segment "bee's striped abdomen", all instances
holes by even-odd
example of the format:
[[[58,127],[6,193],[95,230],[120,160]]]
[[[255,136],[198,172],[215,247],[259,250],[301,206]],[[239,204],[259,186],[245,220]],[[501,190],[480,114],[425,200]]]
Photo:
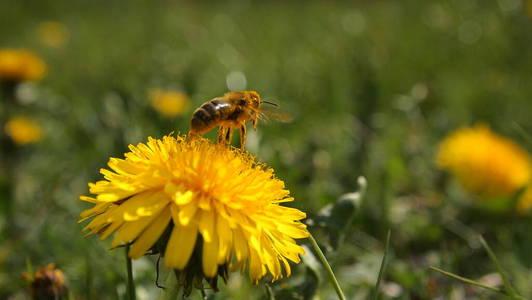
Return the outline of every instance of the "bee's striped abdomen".
[[[212,100],[203,104],[197,109],[194,111],[191,122],[191,131],[196,132],[194,133],[202,134],[212,129],[217,126],[219,122],[225,111],[229,108],[229,104],[218,100]]]
[[[216,105],[211,102],[213,101],[210,101],[205,103],[199,108],[205,111],[208,115],[214,118],[215,118],[219,115],[219,111],[217,110]]]

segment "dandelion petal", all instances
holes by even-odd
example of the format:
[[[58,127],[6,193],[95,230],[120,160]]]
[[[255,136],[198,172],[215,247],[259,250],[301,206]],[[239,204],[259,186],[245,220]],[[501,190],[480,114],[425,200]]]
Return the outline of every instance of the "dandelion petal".
[[[171,219],[171,215],[169,210],[164,210],[143,232],[135,241],[131,247],[128,255],[132,258],[138,258],[144,254],[147,250],[153,246],[153,245],[161,235],[168,225]]]

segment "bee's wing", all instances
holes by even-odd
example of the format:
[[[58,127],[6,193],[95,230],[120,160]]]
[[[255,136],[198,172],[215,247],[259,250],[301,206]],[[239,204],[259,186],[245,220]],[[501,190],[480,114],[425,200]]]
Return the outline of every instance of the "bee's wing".
[[[260,110],[259,117],[261,121],[268,122],[274,121],[286,123],[292,121],[294,118],[294,116],[290,114],[276,109],[268,108],[261,108]]]

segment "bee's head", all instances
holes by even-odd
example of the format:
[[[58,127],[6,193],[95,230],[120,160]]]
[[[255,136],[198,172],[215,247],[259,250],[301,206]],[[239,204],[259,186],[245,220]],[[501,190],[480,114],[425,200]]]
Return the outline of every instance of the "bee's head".
[[[230,93],[233,99],[235,99],[237,105],[241,107],[246,109],[250,109],[254,111],[259,109],[259,107],[262,101],[260,96],[257,92],[253,91],[235,91]]]
[[[247,96],[249,103],[250,106],[255,109],[258,109],[262,101],[260,95],[255,91],[249,91]]]

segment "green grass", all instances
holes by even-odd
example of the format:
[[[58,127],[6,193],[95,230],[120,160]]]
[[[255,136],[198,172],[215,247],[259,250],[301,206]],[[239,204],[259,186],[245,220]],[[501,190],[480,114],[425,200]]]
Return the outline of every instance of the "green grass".
[[[192,108],[227,91],[226,78],[232,72],[243,72],[247,83],[245,88],[255,90],[295,116],[293,123],[260,125],[256,133],[250,130],[248,150],[273,167],[297,200],[292,204],[316,219],[322,207],[357,189],[356,179],[362,174],[368,181],[368,190],[345,234],[340,248],[324,248],[347,299],[366,299],[374,288],[383,254],[386,231],[393,229],[386,273],[381,282],[381,299],[392,299],[391,287],[399,287],[396,299],[429,299],[465,293],[469,299],[497,299],[497,295],[456,282],[427,269],[432,265],[474,280],[497,271],[475,238],[479,233],[485,237],[521,295],[532,298],[532,241],[530,237],[531,217],[481,212],[470,205],[472,199],[434,165],[435,148],[447,132],[457,127],[485,121],[496,131],[531,149],[528,133],[532,132],[531,113],[532,21],[521,6],[512,10],[510,1],[358,1],[353,4],[325,1],[264,2],[254,1],[205,2],[196,4],[191,1],[45,1],[0,1],[0,47],[27,47],[39,53],[50,66],[45,80],[24,87],[28,93],[16,111],[38,118],[48,136],[41,143],[20,149],[15,176],[12,218],[16,226],[16,235],[8,235],[3,217],[0,222],[0,298],[15,295],[23,299],[25,284],[22,278],[27,259],[35,267],[52,262],[65,271],[70,289],[75,296],[92,295],[104,299],[126,297],[125,263],[121,250],[107,251],[110,243],[82,237],[77,215],[89,206],[76,199],[88,193],[86,184],[100,179],[99,171],[110,157],[121,157],[129,145],[172,132],[187,132]],[[191,108],[182,116],[168,121],[157,115],[150,106],[146,96],[150,88],[180,89],[191,97]],[[36,26],[47,19],[63,23],[71,34],[68,44],[58,49],[45,47],[36,40]],[[160,293],[155,286],[155,260],[144,258],[133,262],[139,299],[152,299]],[[254,288],[246,277],[235,276],[216,298],[246,299],[251,295],[267,297],[263,287]],[[301,264],[293,277],[270,286],[276,295],[292,295],[309,271]],[[326,281],[320,281],[317,291],[324,298],[335,296],[334,288]],[[315,226],[311,228],[320,244],[327,244],[328,230]]]

